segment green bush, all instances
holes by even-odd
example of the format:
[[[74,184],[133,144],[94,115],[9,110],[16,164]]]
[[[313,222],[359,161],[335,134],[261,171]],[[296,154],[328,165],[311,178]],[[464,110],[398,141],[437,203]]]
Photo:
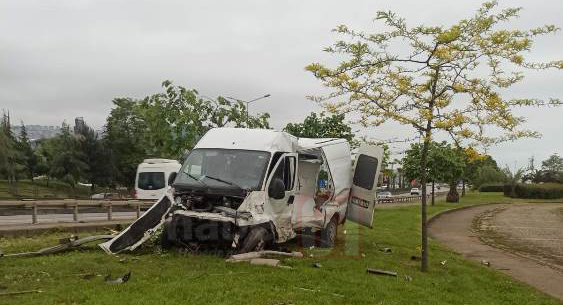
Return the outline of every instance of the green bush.
[[[481,186],[480,185],[479,190],[481,192],[503,192],[504,190],[504,185],[502,184],[485,184]]]
[[[547,183],[543,184],[518,184],[515,188],[515,192],[516,198],[537,199],[554,199],[563,198],[563,184],[553,183]],[[505,192],[505,196],[509,195],[510,191],[509,185]]]

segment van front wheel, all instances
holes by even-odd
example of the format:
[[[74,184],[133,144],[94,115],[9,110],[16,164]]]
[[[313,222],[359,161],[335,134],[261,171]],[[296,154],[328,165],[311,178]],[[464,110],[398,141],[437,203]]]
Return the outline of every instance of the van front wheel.
[[[333,247],[336,239],[337,233],[337,223],[335,218],[333,217],[331,220],[324,229],[321,230],[321,247],[329,248]]]
[[[270,240],[270,235],[267,229],[262,227],[258,226],[251,229],[247,236],[245,237],[240,250],[239,253],[244,253],[264,250],[265,247]]]

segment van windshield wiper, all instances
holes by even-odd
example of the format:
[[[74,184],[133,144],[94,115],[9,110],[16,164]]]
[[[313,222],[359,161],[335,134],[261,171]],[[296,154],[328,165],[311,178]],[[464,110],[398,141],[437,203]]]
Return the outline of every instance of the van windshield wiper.
[[[184,172],[187,176],[198,182],[206,188],[209,188],[209,186],[204,182],[199,179],[193,175],[187,172]]]
[[[224,180],[220,178],[209,176],[205,175],[204,177],[221,182],[229,185],[234,186],[244,191],[248,191],[248,190],[233,182]]]

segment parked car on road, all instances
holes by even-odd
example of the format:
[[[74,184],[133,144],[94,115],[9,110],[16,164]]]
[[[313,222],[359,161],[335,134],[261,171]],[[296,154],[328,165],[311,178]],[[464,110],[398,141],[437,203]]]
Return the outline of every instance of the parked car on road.
[[[391,192],[387,191],[382,191],[377,194],[377,198],[380,199],[385,199],[392,198],[393,196]]]
[[[413,188],[410,190],[410,194],[413,195],[421,195],[421,190],[418,188]]]
[[[120,198],[119,194],[115,193],[100,193],[96,194],[93,194],[90,198],[93,200],[115,200]]]

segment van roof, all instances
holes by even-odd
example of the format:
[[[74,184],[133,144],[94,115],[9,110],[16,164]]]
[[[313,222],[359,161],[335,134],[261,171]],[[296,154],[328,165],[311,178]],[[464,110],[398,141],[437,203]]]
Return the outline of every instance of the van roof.
[[[299,138],[293,136],[288,133],[269,129],[228,128],[213,128],[207,132],[201,140],[197,144],[194,148],[209,148],[238,149],[277,152],[279,151],[286,152],[296,152],[309,150],[339,143],[348,142],[344,139],[332,138],[321,138],[317,139]]]
[[[155,164],[172,163],[180,163],[176,160],[159,158],[150,158],[152,159],[147,159],[143,160],[143,163],[150,164]]]
[[[279,151],[291,152],[296,150],[297,138],[287,133],[283,132],[265,129],[231,128],[213,128],[207,132],[197,144],[194,148],[211,148],[234,149],[250,150],[276,152]]]

